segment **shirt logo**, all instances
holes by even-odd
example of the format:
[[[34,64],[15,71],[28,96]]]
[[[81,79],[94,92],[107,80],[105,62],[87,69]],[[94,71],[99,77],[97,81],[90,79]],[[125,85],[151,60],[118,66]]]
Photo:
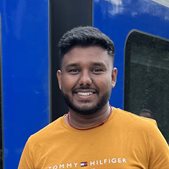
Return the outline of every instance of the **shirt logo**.
[[[97,166],[110,166],[118,164],[124,165],[127,164],[127,159],[123,157],[117,157],[113,158],[107,158],[92,160],[88,161],[76,162],[68,162],[52,165],[47,168],[48,169],[73,169],[85,167],[90,167],[94,168],[93,167],[97,168]]]
[[[89,164],[86,162],[81,162],[80,165],[81,167],[85,167]]]

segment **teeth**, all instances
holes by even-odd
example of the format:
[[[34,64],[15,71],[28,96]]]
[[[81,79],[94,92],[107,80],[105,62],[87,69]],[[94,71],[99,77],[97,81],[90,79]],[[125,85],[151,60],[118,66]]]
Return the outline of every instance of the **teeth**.
[[[94,93],[90,92],[78,92],[78,95],[84,96],[88,96]]]

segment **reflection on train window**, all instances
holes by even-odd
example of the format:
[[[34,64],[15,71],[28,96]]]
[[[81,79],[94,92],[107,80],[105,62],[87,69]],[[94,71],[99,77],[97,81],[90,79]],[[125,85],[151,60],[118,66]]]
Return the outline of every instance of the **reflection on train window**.
[[[2,65],[1,67],[2,61],[1,63],[2,54],[2,50],[1,35],[1,15],[0,17],[0,168],[2,168],[2,162],[3,164],[2,160],[3,162],[2,153],[2,114],[1,99],[1,93],[2,95],[1,90],[1,69]]]
[[[125,54],[125,90],[124,105],[125,109],[132,112],[136,114],[140,114],[140,112],[144,109],[151,111],[153,117],[157,122],[159,128],[163,134],[167,141],[169,141],[169,122],[168,124],[169,118],[169,40],[163,39],[148,34],[142,33],[144,32],[133,31],[129,36],[126,43]]]

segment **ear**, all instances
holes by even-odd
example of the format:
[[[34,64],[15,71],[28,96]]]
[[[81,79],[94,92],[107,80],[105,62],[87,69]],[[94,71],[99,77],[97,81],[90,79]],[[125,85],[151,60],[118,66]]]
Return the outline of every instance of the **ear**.
[[[62,73],[61,70],[58,70],[56,74],[56,75],[58,82],[58,83],[60,90],[62,89],[61,80]]]
[[[114,88],[116,84],[117,76],[118,71],[117,68],[114,67],[112,71],[112,87]]]

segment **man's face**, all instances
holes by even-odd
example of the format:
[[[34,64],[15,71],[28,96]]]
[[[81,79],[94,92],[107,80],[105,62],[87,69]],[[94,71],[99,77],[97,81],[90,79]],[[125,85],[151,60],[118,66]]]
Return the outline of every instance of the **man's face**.
[[[112,67],[112,57],[108,55],[106,50],[96,46],[90,47],[76,47],[74,48],[64,55],[61,70],[58,70],[57,75],[59,86],[65,98],[65,100],[71,110],[81,114],[90,114],[102,109],[108,103],[111,93],[112,86],[115,84],[117,72],[117,69]]]

